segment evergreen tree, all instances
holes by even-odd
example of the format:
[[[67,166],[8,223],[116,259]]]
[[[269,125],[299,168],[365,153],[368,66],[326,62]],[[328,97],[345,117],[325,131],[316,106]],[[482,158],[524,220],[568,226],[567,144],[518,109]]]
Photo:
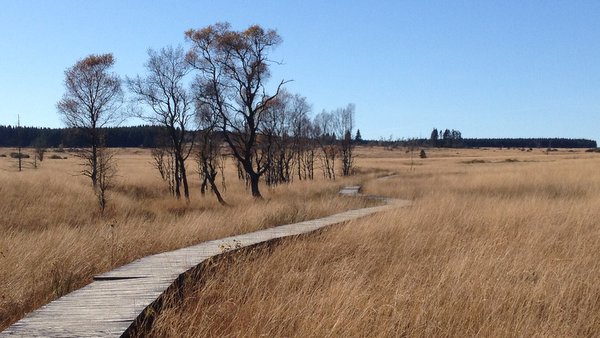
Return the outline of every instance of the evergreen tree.
[[[438,132],[437,128],[434,128],[431,134],[431,146],[438,146],[439,133]]]
[[[446,147],[450,147],[452,146],[452,142],[451,137],[452,135],[450,130],[449,129],[445,129],[445,130],[442,136],[443,136],[443,146]]]
[[[360,132],[360,128],[359,130],[358,128],[355,136],[355,142],[361,144],[362,144],[363,140]]]

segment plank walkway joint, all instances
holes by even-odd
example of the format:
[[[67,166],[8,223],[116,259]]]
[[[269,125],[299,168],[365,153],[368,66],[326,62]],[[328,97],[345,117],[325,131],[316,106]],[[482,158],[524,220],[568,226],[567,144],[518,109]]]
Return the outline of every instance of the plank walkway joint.
[[[210,258],[239,249],[285,237],[295,236],[312,232],[330,225],[342,223],[363,217],[392,208],[408,206],[410,201],[378,197],[385,205],[352,210],[317,219],[265,229],[254,232],[210,241],[168,252],[147,256],[103,274],[94,277],[94,281],[86,286],[70,293],[32,312],[22,319],[0,333],[0,337],[16,336],[23,337],[117,337],[122,335],[142,313],[184,274]],[[350,186],[342,189],[339,195],[348,196],[360,196],[360,186]]]

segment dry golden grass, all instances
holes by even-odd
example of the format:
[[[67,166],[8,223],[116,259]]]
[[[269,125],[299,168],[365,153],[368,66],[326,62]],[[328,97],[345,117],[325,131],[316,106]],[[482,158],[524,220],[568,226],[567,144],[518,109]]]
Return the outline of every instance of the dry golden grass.
[[[47,154],[39,169],[32,169],[28,161],[24,172],[17,172],[15,159],[0,156],[0,273],[0,330],[32,310],[90,282],[93,276],[147,255],[186,246],[204,241],[278,225],[316,218],[344,210],[365,206],[369,202],[336,197],[340,186],[358,180],[299,182],[270,189],[262,187],[265,200],[255,202],[230,167],[227,173],[227,189],[224,196],[231,206],[226,208],[219,205],[213,196],[200,197],[198,177],[190,170],[192,189],[192,203],[188,205],[169,196],[150,163],[149,151],[141,150],[121,149],[117,156],[119,172],[115,187],[109,196],[109,205],[105,216],[100,216],[89,180],[78,175],[78,161],[72,154],[62,153],[67,159],[50,159],[51,153]],[[7,154],[12,150],[0,148],[0,154]]]
[[[496,337],[565,337],[596,336],[600,331],[600,160],[597,155],[563,150],[548,155],[536,149],[532,153],[515,150],[432,150],[428,159],[417,159],[412,171],[406,152],[362,151],[358,164],[363,171],[394,172],[398,176],[367,182],[365,188],[367,193],[415,199],[414,207],[395,210],[332,228],[327,232],[301,239],[285,241],[274,250],[264,250],[238,257],[236,262],[221,265],[197,287],[185,290],[186,296],[179,306],[164,311],[153,327],[153,336],[377,336],[458,337],[473,336]]]

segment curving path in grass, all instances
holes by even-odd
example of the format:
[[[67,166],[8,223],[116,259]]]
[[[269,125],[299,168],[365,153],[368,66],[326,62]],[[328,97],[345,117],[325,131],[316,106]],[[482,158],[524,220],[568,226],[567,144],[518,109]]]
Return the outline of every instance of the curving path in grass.
[[[235,250],[273,241],[281,238],[305,234],[328,226],[353,220],[392,208],[410,206],[410,201],[379,197],[386,204],[379,206],[352,210],[313,220],[280,226],[254,232],[206,242],[177,250],[145,257],[101,275],[96,276],[91,284],[64,296],[38,309],[0,333],[0,337],[14,336],[31,337],[107,337],[128,336],[150,309],[155,308],[167,291],[177,287],[186,273],[200,266],[203,262]],[[339,194],[347,196],[359,196],[360,186],[351,186],[342,188]]]

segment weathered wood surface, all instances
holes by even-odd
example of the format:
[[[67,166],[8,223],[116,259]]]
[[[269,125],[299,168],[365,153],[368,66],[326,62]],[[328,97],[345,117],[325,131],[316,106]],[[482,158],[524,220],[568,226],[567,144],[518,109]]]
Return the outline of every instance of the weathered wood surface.
[[[206,242],[177,250],[144,257],[131,263],[95,277],[93,282],[38,309],[0,333],[0,337],[14,336],[31,337],[116,337],[121,335],[143,311],[149,305],[159,297],[180,275],[197,266],[207,259],[229,251],[280,238],[308,233],[330,225],[341,223],[370,215],[390,208],[410,205],[410,201],[382,198],[386,205],[347,211],[319,219],[285,225],[236,236]],[[359,195],[360,186],[344,187],[340,192],[341,195]]]

